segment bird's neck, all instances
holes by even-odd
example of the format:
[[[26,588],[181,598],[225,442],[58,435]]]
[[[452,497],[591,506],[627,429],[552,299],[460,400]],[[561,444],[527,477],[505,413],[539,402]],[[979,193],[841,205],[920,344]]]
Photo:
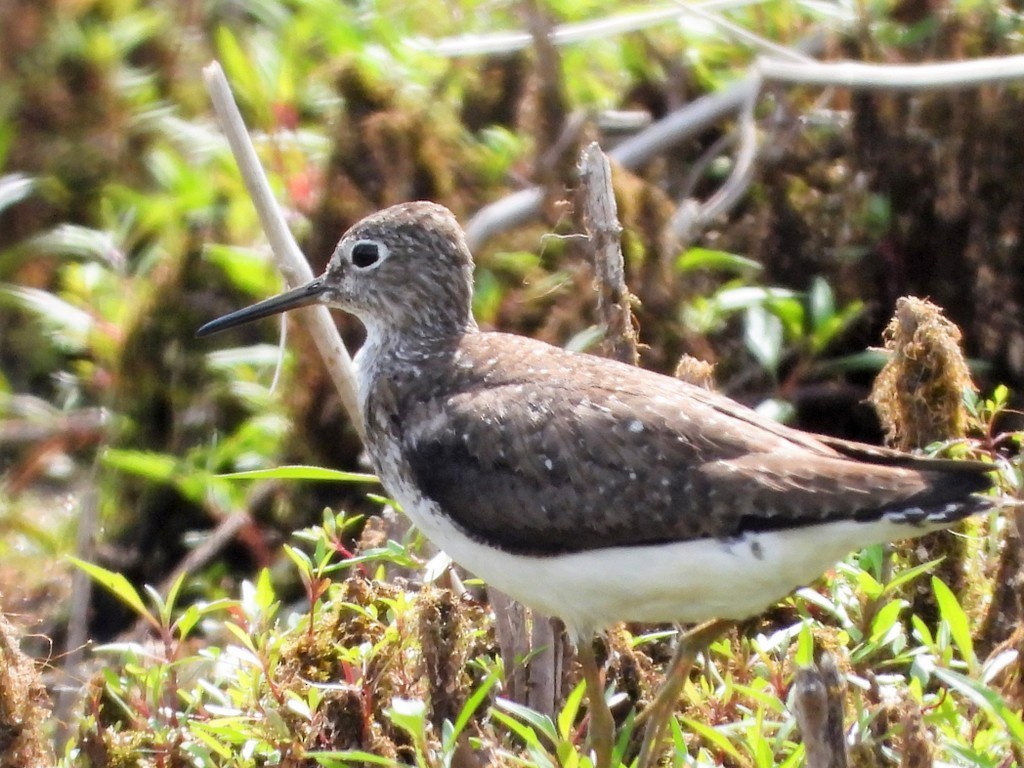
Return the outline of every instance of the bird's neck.
[[[456,346],[465,335],[477,333],[479,329],[471,313],[458,316],[450,313],[439,312],[430,322],[407,322],[399,324],[392,321],[378,322],[371,318],[362,318],[367,334],[363,349],[366,357],[408,359],[418,359],[431,356],[442,350]]]
[[[480,332],[471,314],[462,325],[448,327],[424,324],[413,324],[408,327],[398,327],[390,323],[364,322],[367,333],[366,340],[356,356],[360,402],[365,407],[366,399],[376,383],[382,379],[395,383],[414,380],[425,365],[436,364],[446,356],[452,354],[466,335]]]

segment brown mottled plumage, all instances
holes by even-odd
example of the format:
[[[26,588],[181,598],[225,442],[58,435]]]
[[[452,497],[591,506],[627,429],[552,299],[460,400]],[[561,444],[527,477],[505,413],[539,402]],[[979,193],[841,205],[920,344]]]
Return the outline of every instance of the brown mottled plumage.
[[[369,454],[385,486],[429,537],[467,567],[528,604],[563,617],[578,635],[616,620],[739,618],[759,611],[857,546],[924,533],[991,506],[986,464],[928,460],[864,445],[815,437],[778,425],[725,397],[672,378],[513,335],[479,332],[471,313],[472,259],[455,218],[440,205],[421,202],[394,206],[362,220],[343,236],[325,274],[309,285],[210,323],[201,334],[317,301],[349,311],[365,322],[369,336],[357,359]],[[553,578],[565,579],[565,596],[551,595]],[[728,577],[706,571],[728,569]]]
[[[513,335],[479,332],[471,313],[472,259],[457,221],[444,207],[422,202],[394,206],[364,219],[344,234],[324,275],[302,287],[210,323],[199,330],[205,334],[299,306],[322,302],[356,314],[367,327],[367,340],[357,356],[359,394],[370,457],[386,489],[424,533],[465,568],[533,608],[562,618],[578,646],[590,703],[591,741],[599,768],[611,767],[614,725],[589,639],[591,633],[614,621],[695,621],[747,618],[812,579],[852,549],[933,530],[991,506],[991,500],[976,493],[990,488],[985,464],[928,460],[869,446],[816,437],[780,426],[727,398],[675,379]],[[639,762],[648,765],[680,687],[669,679],[652,706]],[[689,641],[680,643],[673,670],[692,653]],[[713,621],[692,637],[721,629]]]

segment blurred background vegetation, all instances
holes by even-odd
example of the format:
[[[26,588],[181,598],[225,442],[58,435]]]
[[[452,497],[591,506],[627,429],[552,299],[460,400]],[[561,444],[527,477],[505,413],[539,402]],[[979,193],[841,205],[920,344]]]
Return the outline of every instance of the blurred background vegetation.
[[[579,765],[578,696],[551,721],[500,698],[502,667],[483,607],[438,589],[362,583],[357,576],[402,575],[413,586],[436,577],[416,536],[377,522],[388,504],[360,479],[294,482],[279,473],[232,481],[218,475],[299,464],[365,472],[359,444],[309,340],[295,324],[282,351],[279,326],[268,321],[207,341],[192,338],[201,323],[282,288],[229,150],[211,117],[200,68],[216,57],[225,68],[277,195],[316,273],[324,267],[341,232],[363,215],[400,200],[431,199],[451,207],[464,223],[486,204],[534,184],[545,190],[541,217],[497,234],[477,249],[476,314],[481,324],[585,350],[597,340],[591,267],[577,238],[579,222],[571,206],[579,148],[596,139],[606,148],[748,73],[759,46],[704,17],[661,6],[588,2],[288,1],[7,0],[0,3],[0,606],[26,634],[21,647],[48,665],[44,678],[58,707],[44,734],[68,765],[306,765],[312,749],[334,750],[337,764],[372,759],[427,765],[464,764],[466,743],[488,756],[481,763]],[[646,367],[670,373],[684,354],[713,364],[721,391],[801,428],[876,442],[884,436],[866,396],[886,357],[876,347],[901,295],[929,297],[959,326],[980,394],[969,401],[969,450],[999,458],[1017,450],[1015,405],[1024,382],[1024,99],[1019,85],[911,94],[770,87],[756,109],[760,147],[751,188],[735,208],[682,249],[663,236],[681,200],[709,198],[728,176],[735,155],[733,118],[714,124],[633,171],[615,170],[624,249]],[[717,645],[676,735],[676,763],[795,764],[803,755],[784,705],[793,659],[809,660],[815,644],[839,651],[854,686],[847,702],[851,740],[873,764],[904,764],[916,753],[963,765],[1009,765],[1024,754],[1020,677],[1019,539],[1011,522],[988,521],[950,550],[936,587],[923,575],[934,551],[905,553],[894,565],[880,550],[863,553],[765,619]],[[790,48],[818,39],[822,57],[910,64],[1022,53],[1024,26],[1019,2],[870,0],[833,3],[720,0],[702,6],[759,37]],[[663,636],[624,632],[608,641],[620,692],[640,703],[663,656]],[[602,20],[568,45],[543,45],[544,29]],[[477,53],[491,35],[530,30],[525,44]],[[109,589],[91,589],[69,553],[103,567],[89,573]],[[349,317],[337,319],[352,350],[362,331]],[[1003,477],[1010,491],[1019,486],[1019,465],[1007,461]],[[657,21],[615,26],[651,9],[665,11]],[[152,603],[142,585],[152,585],[168,604]]]

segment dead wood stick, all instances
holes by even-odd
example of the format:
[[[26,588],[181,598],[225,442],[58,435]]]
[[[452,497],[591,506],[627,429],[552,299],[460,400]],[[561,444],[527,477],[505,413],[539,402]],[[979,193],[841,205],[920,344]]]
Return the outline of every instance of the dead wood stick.
[[[580,169],[583,221],[590,243],[598,291],[597,304],[598,314],[606,328],[604,347],[606,356],[633,365],[639,362],[636,333],[631,308],[631,298],[625,283],[621,238],[622,229],[618,220],[609,160],[595,141],[584,149],[581,156]]]

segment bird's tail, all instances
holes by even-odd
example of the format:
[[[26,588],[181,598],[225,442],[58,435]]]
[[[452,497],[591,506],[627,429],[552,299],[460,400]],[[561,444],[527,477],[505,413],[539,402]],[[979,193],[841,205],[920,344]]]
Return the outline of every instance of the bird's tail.
[[[892,522],[930,529],[946,527],[962,519],[978,514],[987,513],[1012,503],[1005,498],[989,495],[973,494],[960,499],[933,506],[908,506],[883,512],[882,517]]]

